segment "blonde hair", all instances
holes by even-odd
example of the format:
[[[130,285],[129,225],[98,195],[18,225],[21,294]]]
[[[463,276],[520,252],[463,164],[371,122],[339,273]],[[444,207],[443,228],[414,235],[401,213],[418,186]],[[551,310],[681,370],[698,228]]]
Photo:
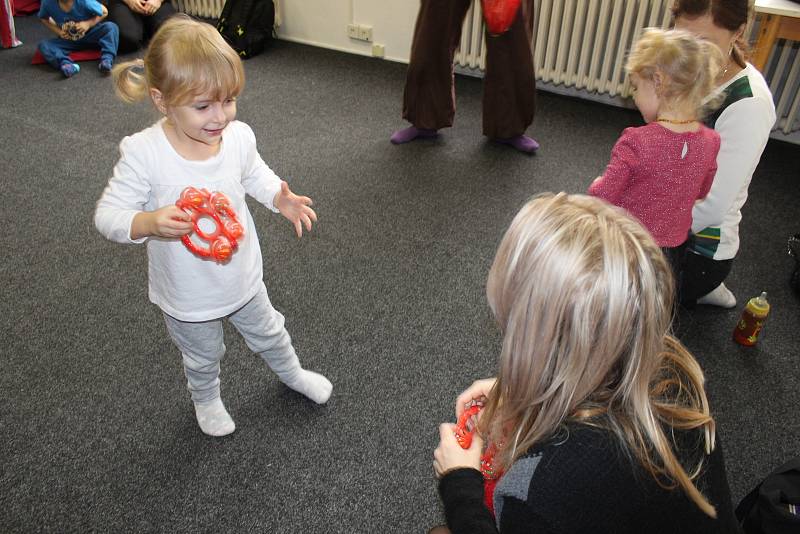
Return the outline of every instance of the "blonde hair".
[[[692,482],[702,468],[702,455],[687,475],[662,427],[685,430],[702,429],[706,455],[714,449],[715,427],[703,388],[704,377],[698,363],[679,342],[669,335],[673,301],[673,280],[668,261],[645,229],[621,210],[590,196],[546,193],[533,198],[518,212],[499,247],[487,281],[487,299],[504,336],[497,380],[478,426],[491,442],[501,444],[496,462],[505,469],[534,445],[556,437],[569,421],[601,427],[610,430],[654,477],[660,485],[671,489],[679,486],[708,516],[716,517],[716,511]]]
[[[659,80],[657,91],[660,100],[675,105],[686,106],[696,110],[701,117],[719,102],[708,102],[703,106],[704,99],[713,91],[724,61],[722,54],[714,44],[697,38],[687,32],[679,30],[664,30],[656,28],[647,28],[634,45],[630,53],[625,68],[629,75],[634,74],[640,78],[651,81]]]
[[[213,26],[192,19],[184,15],[175,15],[163,24],[152,38],[143,59],[118,64],[112,71],[116,92],[124,101],[133,102],[145,98],[152,87],[159,90],[166,105],[171,106],[186,105],[196,96],[209,94],[216,99],[223,99],[237,96],[243,90],[245,78],[241,59]],[[143,68],[143,73],[136,72]]]

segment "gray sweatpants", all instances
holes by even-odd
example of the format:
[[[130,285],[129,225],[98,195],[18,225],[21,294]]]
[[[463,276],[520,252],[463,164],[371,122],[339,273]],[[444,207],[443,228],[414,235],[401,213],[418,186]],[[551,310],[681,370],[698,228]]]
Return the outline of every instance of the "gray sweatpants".
[[[178,320],[165,313],[164,316],[168,332],[181,353],[189,391],[194,402],[207,402],[220,396],[220,362],[225,352],[222,318],[203,322],[186,322]],[[263,282],[261,289],[248,303],[227,317],[243,337],[251,350],[261,356],[283,383],[292,384],[301,368],[289,335],[284,326],[284,316],[272,307]]]

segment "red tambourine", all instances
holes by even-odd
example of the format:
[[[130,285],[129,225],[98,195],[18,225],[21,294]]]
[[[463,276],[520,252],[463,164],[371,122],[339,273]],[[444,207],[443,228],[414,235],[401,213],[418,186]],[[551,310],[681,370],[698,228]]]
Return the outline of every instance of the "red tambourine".
[[[474,405],[464,411],[456,424],[455,435],[456,439],[461,447],[464,449],[468,449],[471,445],[475,428],[469,429],[467,426],[471,419],[479,413],[481,407],[477,405]]]
[[[513,22],[520,7],[521,0],[481,0],[483,15],[489,35],[497,36],[507,32]]]
[[[224,193],[218,192],[209,193],[206,189],[198,189],[194,187],[187,187],[182,191],[176,206],[191,215],[194,227],[194,234],[201,240],[208,243],[208,247],[201,247],[192,240],[189,234],[182,236],[182,242],[191,252],[203,258],[209,258],[221,263],[227,261],[238,247],[238,239],[243,236],[244,230],[230,204],[230,200]],[[213,232],[207,234],[199,227],[198,222],[201,218],[207,218],[214,222],[215,228]]]
[[[480,470],[484,479],[484,502],[494,517],[494,505],[493,498],[494,490],[502,473],[495,469],[494,460],[497,452],[497,448],[493,443],[489,443],[481,455]],[[479,413],[482,407],[475,405],[464,411],[458,421],[454,432],[459,445],[464,449],[468,449],[471,445],[475,429],[469,430],[467,426],[470,420]]]

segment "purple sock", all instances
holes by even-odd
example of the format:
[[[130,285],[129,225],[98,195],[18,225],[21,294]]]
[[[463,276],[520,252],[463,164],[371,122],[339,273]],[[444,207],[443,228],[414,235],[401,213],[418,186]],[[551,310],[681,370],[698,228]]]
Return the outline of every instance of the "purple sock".
[[[539,143],[532,138],[525,135],[520,135],[506,139],[498,138],[492,139],[499,143],[509,145],[522,152],[529,153],[533,153],[537,151],[539,147]]]
[[[417,138],[430,138],[438,136],[436,129],[428,129],[418,128],[414,126],[411,126],[397,131],[392,134],[390,141],[394,144],[402,144],[407,143]]]

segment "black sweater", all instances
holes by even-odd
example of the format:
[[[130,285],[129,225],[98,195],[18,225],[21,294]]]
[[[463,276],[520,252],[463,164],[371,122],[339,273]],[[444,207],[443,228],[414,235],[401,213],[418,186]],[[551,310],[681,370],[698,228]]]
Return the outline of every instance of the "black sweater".
[[[701,474],[694,483],[717,510],[717,520],[708,517],[680,489],[666,490],[659,485],[651,474],[624,453],[616,438],[607,431],[583,425],[571,425],[560,439],[534,448],[524,457],[517,460],[499,482],[494,495],[497,524],[483,504],[483,480],[480,472],[472,469],[459,469],[446,474],[440,481],[439,489],[444,505],[448,526],[454,534],[497,533],[501,533],[572,534],[586,533],[707,534],[738,533],[739,529],[733,512],[720,441],[714,451],[705,460]],[[690,457],[679,451],[679,458]],[[692,447],[699,446],[696,439]]]

